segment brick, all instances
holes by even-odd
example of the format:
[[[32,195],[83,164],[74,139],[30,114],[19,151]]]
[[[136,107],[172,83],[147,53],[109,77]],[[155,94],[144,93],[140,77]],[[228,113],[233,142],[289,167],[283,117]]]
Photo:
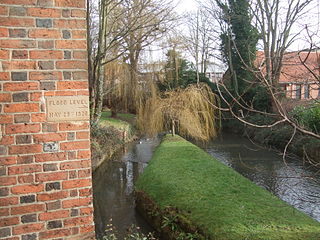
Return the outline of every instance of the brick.
[[[53,49],[54,47],[54,41],[52,40],[47,40],[43,41],[38,41],[38,48],[41,49]]]
[[[53,23],[52,19],[36,19],[36,26],[40,28],[51,28],[53,27]]]
[[[56,85],[55,82],[41,82],[40,85],[40,90],[54,90],[56,89]]]
[[[9,146],[9,154],[13,154],[11,155],[18,154],[23,154],[38,153],[42,152],[42,145],[38,144],[32,144],[34,145],[29,145],[13,146]]]
[[[15,225],[19,224],[19,218],[17,217],[12,217],[8,218],[0,218],[0,228],[3,227]]]
[[[67,72],[65,71],[64,70],[63,75],[64,80],[71,80],[72,75],[71,72]]]
[[[30,115],[28,114],[17,114],[19,115],[14,115],[14,122],[17,123],[29,123],[30,121]]]
[[[32,122],[45,122],[46,120],[46,114],[42,113],[35,113],[31,115],[31,118]]]
[[[67,140],[72,141],[70,140],[75,140],[75,135],[76,137],[75,132],[68,132],[67,136]]]
[[[70,39],[71,37],[71,32],[68,30],[62,30],[62,35],[63,39]]]
[[[6,167],[4,167],[0,166],[0,176],[4,176],[7,175]]]
[[[18,182],[22,184],[25,184],[32,183],[30,184],[34,183],[34,176],[31,174],[28,175],[18,176]]]
[[[58,192],[50,193],[38,194],[37,198],[39,202],[40,201],[47,202],[47,201],[60,200],[64,199],[68,197],[68,192],[66,191],[60,191]]]
[[[38,17],[53,18],[60,18],[61,16],[61,11],[59,9],[45,8],[28,8],[28,16]]]
[[[44,187],[43,184],[36,184],[38,185],[32,184],[34,185],[26,185],[16,186],[11,188],[11,192],[14,194],[25,194],[36,193],[44,191]]]
[[[88,82],[86,81],[75,81],[69,82],[71,81],[64,82],[66,81],[62,81],[57,83],[58,90],[62,90],[73,89],[73,90],[80,89],[87,89],[88,87]]]
[[[38,133],[40,130],[40,124],[12,124],[14,125],[9,124],[7,125],[6,126],[6,134],[11,134],[28,133]]]
[[[65,142],[60,144],[60,149],[63,150],[68,150],[85,149],[89,149],[90,147],[90,142],[88,141],[76,141],[74,142]]]
[[[17,60],[13,60],[11,61],[3,61],[2,63],[3,69],[7,71],[8,70],[29,70],[36,69],[37,66],[35,61]]]
[[[5,177],[0,177],[0,186],[7,186],[14,185],[18,182],[17,181],[16,177],[12,177],[4,176]]]
[[[12,136],[3,136],[1,140],[0,141],[0,145],[6,146],[4,145],[10,145],[14,144],[14,137]]]
[[[11,229],[9,228],[1,228],[0,231],[0,238],[2,238],[3,240],[3,238],[11,236]]]
[[[11,102],[11,94],[7,93],[0,93],[0,103],[9,102]]]
[[[90,139],[90,132],[88,131],[86,132],[78,132],[76,133],[77,139]]]
[[[73,169],[77,169],[86,168],[90,167],[90,161],[86,160],[82,160],[84,161],[74,161],[64,162],[60,164],[60,169],[62,170]]]
[[[43,170],[44,172],[57,171],[58,169],[58,168],[57,164],[53,163],[54,164],[44,164],[43,166]]]
[[[39,39],[43,38],[47,39],[46,38],[50,39],[55,38],[60,38],[60,32],[58,30],[54,29],[31,29],[29,32],[29,38],[34,38]]]
[[[64,226],[67,227],[78,226],[91,224],[93,221],[93,217],[91,216],[86,216],[84,217],[80,217],[72,218],[64,220]]]
[[[21,216],[21,222],[25,224],[26,223],[38,222],[37,221],[37,214],[29,214]]]
[[[78,190],[76,189],[72,190],[70,190],[70,196],[71,198],[78,197]],[[74,172],[75,172],[75,171],[74,170]]]
[[[10,76],[9,72],[0,72],[0,81],[5,81],[10,80]]]
[[[88,78],[88,72],[86,71],[77,71],[79,72],[74,72],[73,75],[73,79],[76,80],[87,80]]]
[[[54,182],[50,183],[46,183],[45,188],[46,191],[59,190],[61,190],[61,186],[60,182]]]
[[[58,7],[64,7],[81,8],[85,8],[85,1],[81,1],[67,0],[55,0],[55,6]]]
[[[9,32],[7,28],[1,28],[0,26],[0,37],[3,37],[4,38],[9,36]]]
[[[63,51],[49,50],[32,50],[34,51],[30,51],[30,58],[33,59],[63,59]]]
[[[86,41],[87,40],[56,40],[56,48],[59,49],[86,49],[87,44]]]
[[[58,141],[62,141],[66,140],[66,133],[48,133],[46,134],[40,134],[32,136],[34,137],[35,144],[36,143],[53,142]]]
[[[25,29],[9,29],[9,37],[14,38],[23,38],[27,37],[27,30]]]
[[[86,18],[86,11],[84,10],[76,9],[72,9],[71,12],[71,17],[80,18]]]
[[[32,165],[27,165],[13,166],[8,168],[8,171],[9,175],[14,175],[30,173],[41,172],[42,170],[42,165],[38,164],[30,164]]]
[[[71,209],[71,213],[70,216],[72,217],[79,216],[79,210],[77,209]]]
[[[0,15],[8,15],[8,7],[6,6],[0,6]]]
[[[36,41],[34,40],[14,40],[16,39],[4,40],[0,39],[0,44],[1,48],[21,48],[25,49],[30,48],[34,48],[36,45]],[[1,23],[1,19],[0,21]]]
[[[9,57],[10,55],[8,50],[1,50],[0,48],[0,59],[9,59]]]
[[[49,153],[39,154],[35,155],[35,158],[36,162],[52,162],[63,161],[67,159],[66,153],[62,152],[58,153]]]
[[[14,81],[26,81],[28,80],[28,76],[27,72],[12,72],[11,75],[11,80]]]
[[[24,7],[10,7],[9,11],[9,15],[12,16],[26,16],[27,14],[27,9]]]
[[[13,102],[28,102],[29,98],[29,96],[28,92],[23,92],[19,93],[14,93],[12,94]],[[9,105],[9,110],[11,107],[11,105]],[[10,109],[13,111],[14,111],[14,109]]]
[[[79,188],[91,186],[91,179],[74,179],[76,180],[71,180],[63,181],[62,184],[62,188],[65,189]]]
[[[57,61],[56,64],[57,69],[87,69],[87,61],[73,60],[65,60],[63,61]]]
[[[10,216],[10,209],[8,208],[0,208],[0,215],[1,217]],[[1,234],[0,232],[0,236],[1,238]]]
[[[36,0],[1,0],[2,5],[3,4],[16,5],[34,5],[36,4]]]
[[[61,202],[60,200],[56,200],[58,201],[50,202],[46,203],[46,210],[49,211],[60,209],[61,209]],[[42,214],[44,213],[39,213]]]
[[[8,196],[9,194],[9,188],[0,188],[0,197]]]
[[[17,135],[16,138],[16,144],[28,144],[32,143],[32,139],[31,135]]]
[[[8,166],[9,165],[13,165],[17,163],[17,158],[15,156],[11,156],[9,157],[0,157],[0,165],[4,166],[4,165]]]
[[[53,70],[54,68],[54,62],[52,61],[39,61],[38,64],[39,69],[44,70]]]
[[[21,240],[37,240],[38,238],[37,239],[37,234],[35,233],[31,234],[23,235],[22,236]]]
[[[7,198],[1,198],[0,201],[0,206],[2,207],[6,206],[10,206],[17,205],[18,203],[18,198],[16,197],[9,197]]]
[[[37,4],[38,6],[47,7],[52,7],[53,5],[53,0],[37,0]]]
[[[75,179],[78,178],[77,171],[75,170],[71,171],[69,171],[69,177],[70,181],[71,179]],[[72,195],[72,190],[70,193],[71,197]]]
[[[62,207],[65,208],[72,208],[76,207],[87,206],[91,204],[92,200],[91,198],[76,198],[78,199],[66,200],[62,201]]]
[[[17,159],[17,164],[29,164],[34,162],[34,157],[33,155],[30,155],[26,156],[18,156]]]
[[[15,235],[19,235],[27,233],[41,232],[40,231],[44,230],[44,224],[42,223],[34,223],[32,224],[26,224],[19,226],[13,228],[13,232]]]
[[[73,56],[74,59],[87,59],[87,52],[83,51],[74,51]]]
[[[16,82],[14,83],[4,83],[4,91],[13,91],[11,92],[18,91],[27,91],[38,90],[39,88],[39,84],[36,82]]]
[[[33,27],[35,23],[34,19],[28,18],[20,18],[10,17],[0,17],[0,20],[1,26],[14,27]]]
[[[0,117],[0,124],[8,124],[13,123],[13,116],[11,115],[7,115],[1,114]]]
[[[78,175],[79,178],[86,178],[91,177],[92,174],[91,169],[92,168],[84,170],[79,170]]]
[[[68,173],[66,172],[54,172],[52,173],[44,173],[36,174],[36,181],[38,182],[42,182],[55,181],[64,180],[68,179]]]
[[[47,229],[53,229],[62,228],[62,221],[60,220],[57,220],[53,221],[49,221],[47,224]]]
[[[30,80],[35,80],[39,81],[44,80],[62,80],[62,73],[60,72],[55,72],[49,71],[51,72],[30,72],[29,77]]]
[[[87,122],[83,123],[60,123],[59,126],[59,131],[70,131],[81,130],[85,130],[89,129],[89,123]]]
[[[64,51],[64,59],[71,59],[71,51]]]
[[[0,155],[7,155],[7,147],[5,146],[0,146]]]
[[[57,132],[58,130],[58,126],[57,124],[49,123],[43,123],[42,126],[42,131],[45,132]]]
[[[30,94],[30,101],[41,101],[42,96],[43,96],[42,92],[33,92],[31,93]]]
[[[86,208],[81,208],[80,211],[80,215],[91,215],[92,217],[93,213],[93,208],[91,207],[84,207]]]
[[[94,232],[95,226],[93,225],[89,226],[87,226],[81,227],[80,232],[81,234],[90,233]]]
[[[13,50],[12,53],[12,58],[15,59],[27,59],[28,57],[28,51],[24,50]]]
[[[25,196],[21,196],[20,198],[20,202],[21,204],[30,203],[34,203],[36,199],[35,200],[35,195],[29,195]]]
[[[32,112],[38,112],[39,110],[39,104],[37,103],[16,103],[14,104],[8,104],[4,105],[4,112],[7,113],[15,113]],[[16,97],[16,100],[21,100],[21,98]],[[14,95],[12,96],[16,96],[18,95]]]
[[[39,234],[39,238],[42,239],[52,239],[60,237],[70,236],[72,233],[71,234],[71,229],[55,229],[57,230],[53,230],[41,232]]]

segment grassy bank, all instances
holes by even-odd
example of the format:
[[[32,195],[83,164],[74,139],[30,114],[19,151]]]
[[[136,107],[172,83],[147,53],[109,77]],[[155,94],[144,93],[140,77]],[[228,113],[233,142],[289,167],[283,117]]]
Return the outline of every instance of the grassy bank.
[[[171,137],[167,136],[157,149],[151,162],[137,183],[137,191],[144,193],[162,209],[176,209],[177,218],[170,216],[173,226],[183,219],[205,235],[205,239],[230,240],[277,240],[320,239],[320,224],[304,214],[295,209],[226,166],[222,164],[194,145],[179,137]],[[162,226],[167,225],[168,217],[164,216]],[[154,212],[148,213],[150,218],[159,214]],[[193,239],[191,234],[189,238],[183,239]],[[173,231],[178,227],[172,227]],[[175,222],[175,218],[180,220]]]
[[[91,146],[92,150],[92,166],[94,170],[97,167],[106,159],[110,159],[115,152],[123,146],[127,142],[131,141],[134,137],[135,132],[134,125],[135,119],[135,115],[122,113],[119,113],[117,118],[111,118],[111,114],[109,110],[102,113],[100,121],[98,125],[91,128],[91,136],[92,142]]]

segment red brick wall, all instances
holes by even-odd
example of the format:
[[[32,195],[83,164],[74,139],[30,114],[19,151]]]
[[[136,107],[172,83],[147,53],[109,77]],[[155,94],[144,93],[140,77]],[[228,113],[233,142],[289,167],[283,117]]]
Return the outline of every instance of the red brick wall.
[[[89,125],[89,121],[65,122],[47,122],[45,96],[63,96],[88,95],[86,40],[86,21],[85,0],[0,0],[0,239],[21,239],[25,240],[42,239],[90,239],[94,231],[93,220]],[[44,148],[48,142],[53,143],[58,148],[50,152]]]

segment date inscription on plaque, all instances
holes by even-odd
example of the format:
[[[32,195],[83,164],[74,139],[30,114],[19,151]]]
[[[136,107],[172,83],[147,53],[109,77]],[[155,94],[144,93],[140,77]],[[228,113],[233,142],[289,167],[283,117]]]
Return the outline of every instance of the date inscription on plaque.
[[[89,120],[89,100],[87,96],[54,96],[50,97],[46,97],[47,117],[47,121],[50,122],[74,121],[84,121]]]

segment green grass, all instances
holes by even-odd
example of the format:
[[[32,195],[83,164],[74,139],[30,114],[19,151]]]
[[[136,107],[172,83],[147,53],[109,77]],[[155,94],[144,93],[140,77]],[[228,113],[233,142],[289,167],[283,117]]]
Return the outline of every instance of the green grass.
[[[111,112],[109,111],[104,111],[106,112],[102,112],[100,123],[101,126],[112,126],[116,128],[124,130],[128,130],[130,127],[130,122],[131,124],[134,120],[136,115],[123,113],[118,113],[118,117],[116,118],[111,118]]]
[[[174,138],[167,136],[157,149],[151,162],[139,179],[136,186],[138,191],[143,191],[153,199],[161,208],[169,207],[175,207],[183,211],[187,218],[206,233],[211,239],[220,240],[298,240],[320,240],[320,224],[303,213],[295,209],[263,189],[259,187],[233,170],[214,159],[198,147],[178,137]]]

